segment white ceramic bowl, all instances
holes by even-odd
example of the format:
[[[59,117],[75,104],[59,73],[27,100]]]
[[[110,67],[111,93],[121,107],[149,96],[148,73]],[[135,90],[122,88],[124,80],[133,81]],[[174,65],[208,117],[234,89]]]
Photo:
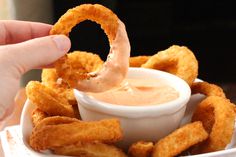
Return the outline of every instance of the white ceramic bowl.
[[[167,135],[171,132],[178,128],[183,117],[185,112],[187,102],[189,101],[191,93],[190,89],[187,83],[174,75],[161,71],[149,69],[139,68],[129,68],[127,78],[138,78],[142,79],[149,78],[160,78],[166,80],[169,85],[179,92],[179,97],[172,101],[158,105],[142,106],[132,106],[116,105],[103,102],[97,100],[87,95],[83,92],[77,91],[79,90],[74,90],[75,96],[77,100],[80,113],[82,120],[88,121],[97,120],[108,118],[116,118],[120,119],[121,124],[124,134],[124,138],[119,144],[121,147],[126,148],[132,143],[139,140],[156,141],[161,138]]]
[[[51,154],[49,151],[39,152],[34,151],[29,145],[28,140],[29,142],[29,137],[32,131],[33,125],[32,126],[31,115],[32,111],[37,107],[28,100],[25,103],[22,113],[21,118],[20,126],[21,128],[22,138],[24,150],[26,150],[28,155],[32,157],[66,157],[64,156]],[[188,156],[189,157],[235,157],[236,155],[236,131],[234,131],[233,137],[231,142],[226,148],[226,150],[204,154]],[[200,94],[195,94],[197,95],[192,95],[190,101],[188,102],[184,117],[181,121],[181,125],[183,125],[190,122],[192,114],[198,103],[204,99],[205,98],[204,96]],[[8,144],[7,139],[5,143],[4,144],[4,140],[2,140],[3,144],[3,150],[8,149]],[[21,154],[18,155],[21,156]]]

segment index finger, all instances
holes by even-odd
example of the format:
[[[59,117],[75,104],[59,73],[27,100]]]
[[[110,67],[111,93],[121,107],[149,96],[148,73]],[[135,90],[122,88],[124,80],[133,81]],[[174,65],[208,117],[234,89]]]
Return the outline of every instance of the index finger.
[[[35,38],[49,35],[49,32],[52,26],[48,24],[33,22],[20,21],[8,20],[2,20],[4,21],[0,21],[0,45],[8,44],[12,44],[21,42]]]

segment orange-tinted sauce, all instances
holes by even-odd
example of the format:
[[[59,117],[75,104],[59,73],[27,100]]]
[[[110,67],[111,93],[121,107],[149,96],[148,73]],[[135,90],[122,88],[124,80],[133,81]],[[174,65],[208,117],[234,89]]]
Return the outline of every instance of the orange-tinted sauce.
[[[179,97],[179,93],[165,81],[161,79],[125,79],[122,84],[118,87],[112,89],[101,93],[87,93],[91,96],[101,101],[113,104],[122,105],[135,106],[156,105],[171,101],[176,99]]]

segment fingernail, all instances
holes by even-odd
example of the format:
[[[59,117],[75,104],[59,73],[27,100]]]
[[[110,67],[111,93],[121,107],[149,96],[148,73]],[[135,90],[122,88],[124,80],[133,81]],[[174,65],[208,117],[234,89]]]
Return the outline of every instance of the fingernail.
[[[56,36],[52,36],[54,37],[52,38],[56,45],[59,50],[64,51],[68,51],[70,47],[70,42],[69,38],[64,35],[54,35]]]

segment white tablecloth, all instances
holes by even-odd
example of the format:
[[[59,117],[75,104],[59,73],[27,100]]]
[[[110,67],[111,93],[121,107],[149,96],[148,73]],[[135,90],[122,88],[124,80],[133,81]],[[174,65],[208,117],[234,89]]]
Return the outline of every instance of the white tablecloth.
[[[1,141],[3,152],[3,153],[5,156],[6,157],[33,157],[33,156],[26,148],[23,143],[21,131],[20,133],[20,126],[18,125],[14,125],[16,126],[7,127],[0,133]],[[0,156],[2,155],[1,153]]]

